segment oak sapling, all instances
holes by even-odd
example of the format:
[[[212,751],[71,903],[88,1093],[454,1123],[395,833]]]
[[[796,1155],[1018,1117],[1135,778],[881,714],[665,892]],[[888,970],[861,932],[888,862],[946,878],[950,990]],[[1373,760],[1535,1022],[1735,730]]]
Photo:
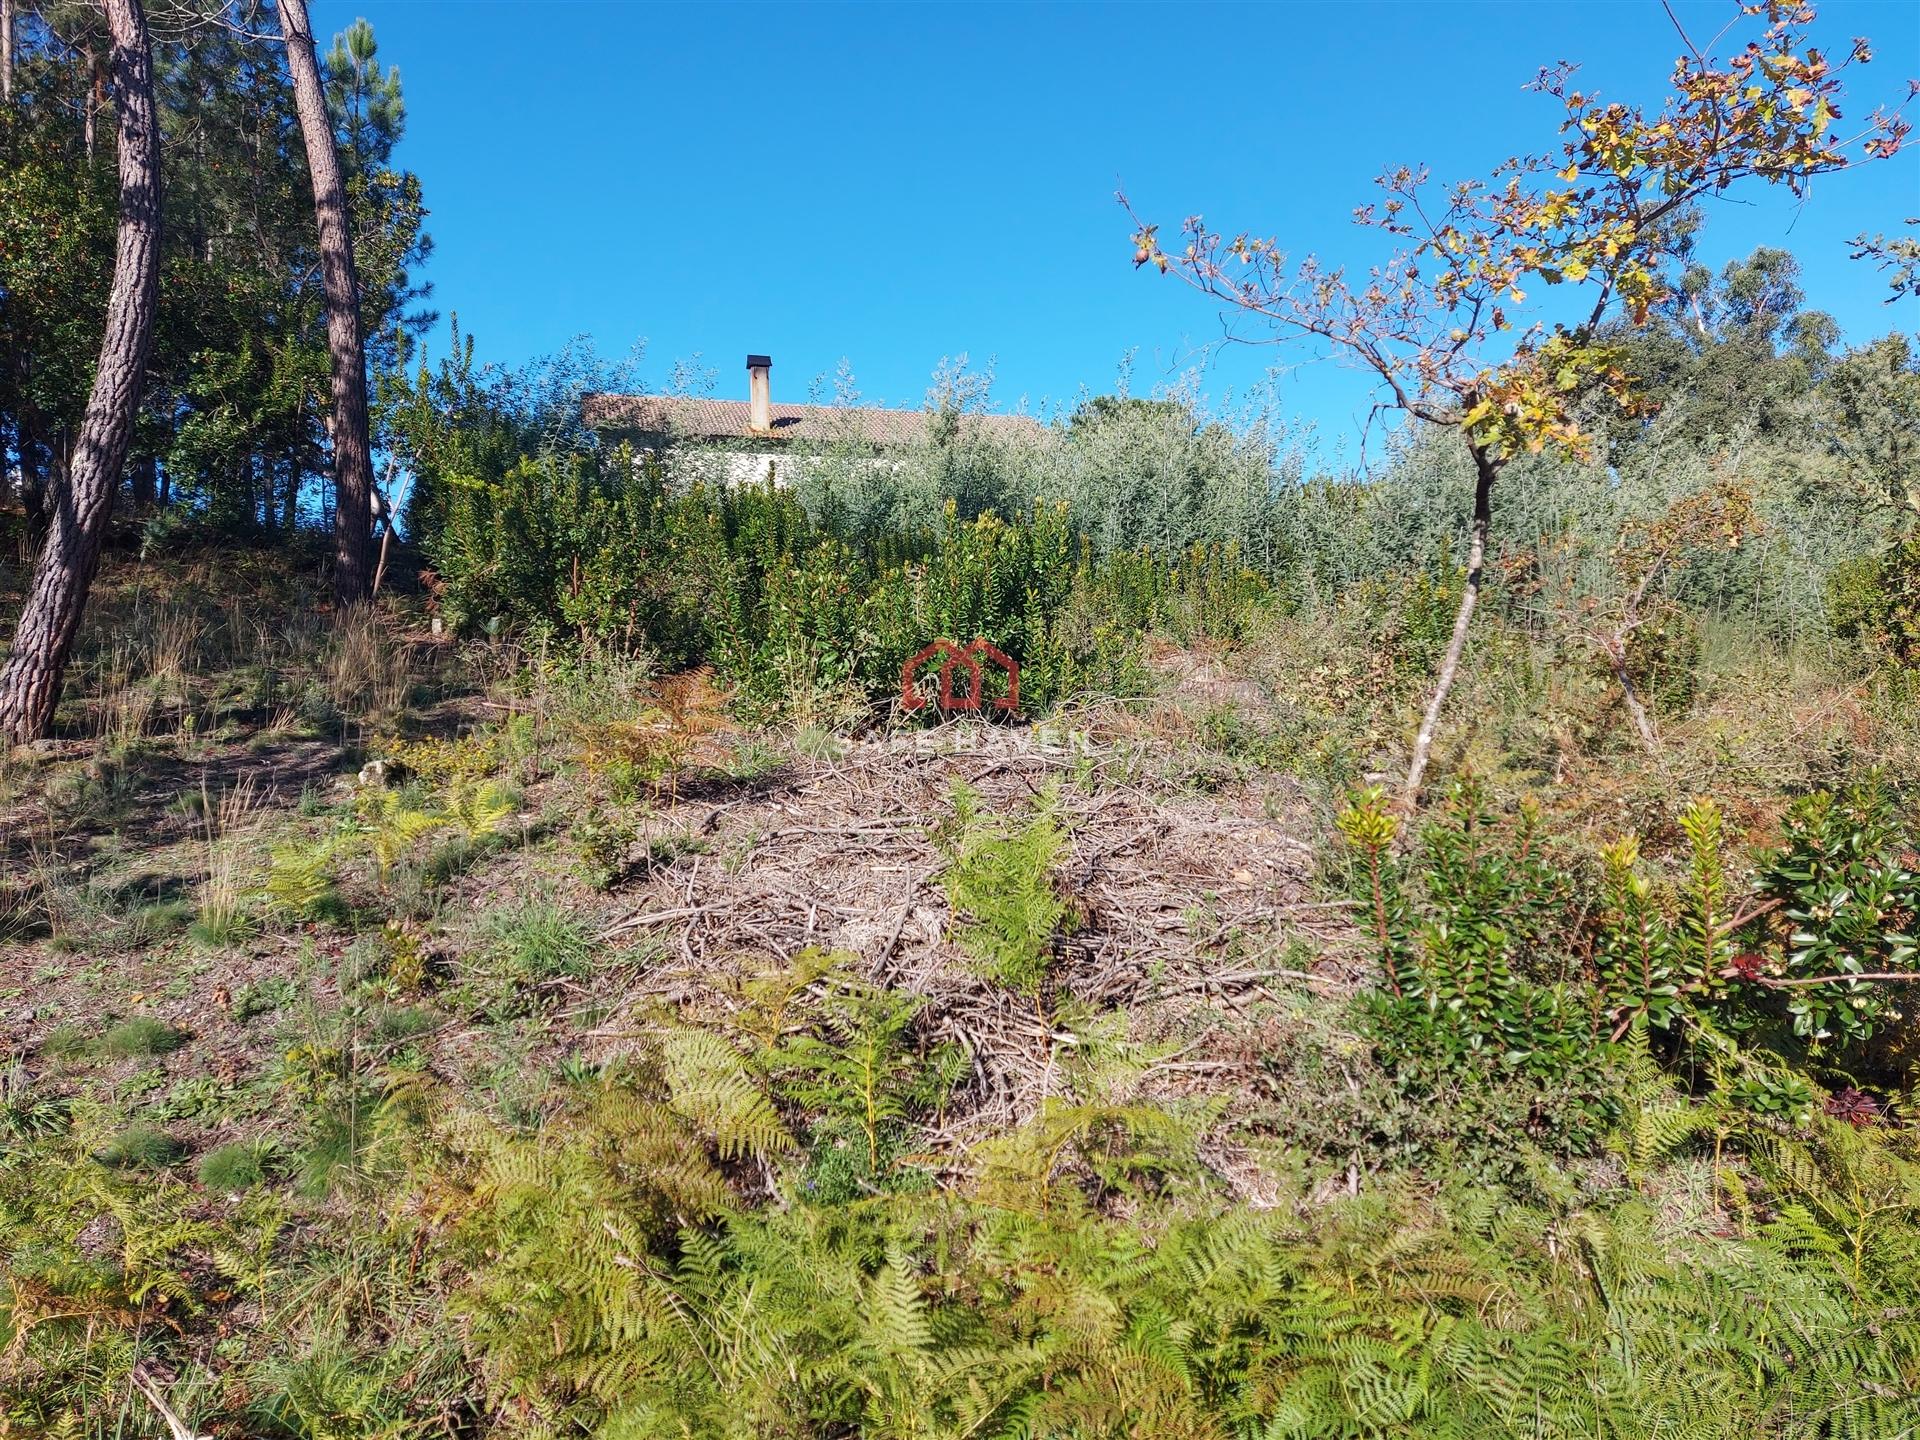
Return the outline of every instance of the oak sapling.
[[[1465,584],[1409,760],[1402,801],[1416,806],[1438,723],[1459,668],[1484,575],[1495,482],[1516,456],[1550,451],[1583,459],[1592,452],[1580,407],[1596,394],[1630,410],[1645,408],[1621,345],[1607,338],[1606,321],[1643,326],[1669,289],[1663,275],[1683,213],[1734,186],[1763,180],[1804,196],[1810,179],[1894,156],[1911,130],[1897,109],[1878,109],[1846,139],[1835,131],[1845,71],[1872,58],[1868,42],[1856,39],[1837,63],[1807,38],[1815,7],[1786,0],[1744,6],[1723,39],[1758,30],[1725,61],[1707,55],[1684,34],[1666,100],[1657,108],[1610,102],[1575,87],[1573,65],[1542,68],[1532,86],[1564,109],[1556,147],[1505,161],[1486,179],[1462,181],[1437,194],[1424,168],[1401,166],[1377,178],[1386,200],[1356,209],[1355,220],[1392,236],[1392,254],[1361,277],[1310,256],[1291,262],[1277,239],[1213,231],[1199,215],[1184,221],[1181,246],[1171,252],[1123,194],[1120,199],[1134,220],[1133,262],[1177,277],[1263,329],[1234,339],[1309,343],[1356,362],[1377,381],[1376,409],[1458,431],[1475,471]]]

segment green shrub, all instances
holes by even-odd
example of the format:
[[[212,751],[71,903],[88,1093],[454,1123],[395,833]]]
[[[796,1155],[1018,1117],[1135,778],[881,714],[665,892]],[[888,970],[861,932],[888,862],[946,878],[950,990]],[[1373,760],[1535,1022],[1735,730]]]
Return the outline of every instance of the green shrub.
[[[1800,982],[1823,976],[1916,971],[1920,964],[1920,859],[1915,857],[1916,830],[1905,818],[1911,806],[1881,779],[1871,779],[1838,793],[1819,791],[1795,801],[1785,819],[1783,841],[1761,875],[1766,895],[1779,903],[1792,931],[1782,967],[1786,977]],[[1840,1050],[1871,1038],[1898,1001],[1884,985],[1842,979],[1828,984],[1797,984],[1768,997],[1784,1007],[1795,1035],[1821,1048]]]
[[[1829,609],[1835,634],[1865,643],[1899,667],[1920,668],[1920,532],[1896,541],[1883,554],[1851,558],[1837,567],[1828,578]]]
[[[1122,551],[1096,558],[1062,504],[1039,503],[1009,519],[948,505],[931,525],[846,535],[815,523],[793,493],[754,486],[670,490],[655,473],[615,457],[555,456],[524,462],[496,483],[456,494],[435,551],[448,609],[458,623],[480,619],[534,633],[571,636],[585,653],[616,654],[644,647],[670,670],[710,661],[734,689],[736,704],[748,715],[837,724],[859,706],[895,697],[905,661],[936,639],[992,641],[1020,664],[1023,708],[1036,711],[1077,690],[1127,694],[1141,690],[1140,629],[1163,623],[1185,640],[1236,640],[1269,601],[1268,587],[1231,544],[1202,544],[1173,552]]]
[[[1599,1078],[1614,1046],[1636,1025],[1660,1033],[1673,1058],[1710,1077],[1733,1103],[1758,1114],[1804,1117],[1815,1099],[1806,1081],[1774,1063],[1780,1058],[1854,1059],[1905,997],[1889,986],[1919,971],[1920,877],[1900,798],[1881,781],[1867,781],[1838,794],[1817,791],[1793,804],[1782,844],[1760,870],[1758,896],[1741,901],[1730,873],[1724,818],[1712,799],[1696,799],[1680,813],[1686,871],[1668,895],[1642,871],[1639,839],[1628,835],[1602,848],[1599,902],[1580,927],[1578,877],[1546,859],[1529,807],[1511,824],[1494,820],[1472,781],[1457,786],[1410,856],[1395,854],[1398,824],[1379,789],[1358,794],[1338,820],[1352,857],[1351,885],[1381,961],[1381,988],[1364,1001],[1379,1059],[1403,1082],[1430,1091],[1482,1072],[1506,1072],[1585,1096],[1564,1138],[1591,1141],[1611,1110]],[[1784,939],[1768,927],[1776,908],[1788,927]]]
[[[1626,645],[1626,670],[1638,693],[1657,717],[1672,718],[1685,715],[1694,702],[1701,679],[1702,636],[1698,622],[1689,614],[1677,609],[1666,612],[1632,632]]]

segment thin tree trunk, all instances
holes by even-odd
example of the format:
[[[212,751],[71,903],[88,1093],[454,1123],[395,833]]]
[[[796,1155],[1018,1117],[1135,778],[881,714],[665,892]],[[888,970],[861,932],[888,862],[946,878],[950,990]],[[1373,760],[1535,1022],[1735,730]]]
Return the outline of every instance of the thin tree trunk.
[[[17,742],[42,736],[49,728],[97,564],[139,405],[158,305],[161,159],[150,49],[140,0],[103,0],[113,44],[112,67],[117,92],[119,208],[115,269],[97,371],[66,482],[51,499],[50,524],[7,659],[0,669],[0,737]]]
[[[45,471],[47,503],[50,508],[59,504],[61,498],[68,490],[74,453],[74,445],[66,425],[64,421],[56,426],[48,444],[47,466]]]
[[[99,100],[99,75],[97,58],[90,45],[83,53],[88,79],[87,92],[83,104],[83,128],[85,153],[90,166],[95,159],[96,147],[96,116]]]
[[[1470,622],[1481,589],[1491,517],[1491,495],[1500,464],[1477,447],[1472,451],[1476,470],[1474,506],[1465,587],[1456,614],[1452,635],[1436,676],[1435,685],[1415,741],[1401,802],[1410,811],[1418,806],[1421,787],[1443,707],[1457,676],[1469,633]]]
[[[1640,698],[1628,669],[1625,642],[1617,642],[1609,652],[1609,659],[1622,692],[1623,700],[1644,748],[1650,753],[1658,751],[1658,740],[1648,710]]]
[[[13,94],[14,21],[13,0],[0,0],[0,101],[10,102]]]
[[[23,399],[16,421],[16,434],[20,460],[22,504],[30,524],[38,523],[44,516],[48,491],[47,470],[50,466],[51,449],[44,443],[37,409]],[[50,458],[43,462],[43,454]]]
[[[132,464],[132,497],[135,508],[143,510],[151,509],[155,505],[157,497],[157,459],[150,454],[136,457]]]
[[[370,593],[372,478],[365,353],[359,313],[359,296],[344,182],[331,121],[321,80],[305,0],[281,0],[278,10],[313,186],[332,366],[332,430],[335,480],[335,602],[342,608],[363,601]]]

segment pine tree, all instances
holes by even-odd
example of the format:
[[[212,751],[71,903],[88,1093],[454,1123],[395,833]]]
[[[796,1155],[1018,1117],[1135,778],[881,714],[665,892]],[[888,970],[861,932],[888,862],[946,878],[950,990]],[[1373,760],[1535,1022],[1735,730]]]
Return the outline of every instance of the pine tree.
[[[365,351],[360,314],[360,298],[345,180],[317,59],[305,0],[281,0],[279,14],[312,181],[326,300],[332,372],[331,432],[335,483],[335,601],[342,609],[365,600],[371,592],[372,468]]]
[[[52,508],[50,524],[8,658],[0,674],[0,737],[18,741],[42,736],[51,724],[68,660],[99,560],[107,522],[132,436],[153,338],[159,293],[161,194],[161,147],[150,46],[139,0],[106,0],[106,14],[113,41],[112,66],[118,114],[119,223],[113,284],[94,382],[63,494]]]

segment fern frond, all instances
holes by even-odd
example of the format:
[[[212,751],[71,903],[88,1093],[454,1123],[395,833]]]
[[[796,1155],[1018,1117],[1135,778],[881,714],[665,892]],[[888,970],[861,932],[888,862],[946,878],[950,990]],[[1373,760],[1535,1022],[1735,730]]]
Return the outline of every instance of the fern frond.
[[[739,1053],[725,1039],[710,1032],[690,1028],[670,1031],[662,1047],[674,1110],[686,1117],[710,1139],[723,1157],[732,1158],[748,1154],[764,1158],[791,1148],[793,1142],[773,1105]]]

